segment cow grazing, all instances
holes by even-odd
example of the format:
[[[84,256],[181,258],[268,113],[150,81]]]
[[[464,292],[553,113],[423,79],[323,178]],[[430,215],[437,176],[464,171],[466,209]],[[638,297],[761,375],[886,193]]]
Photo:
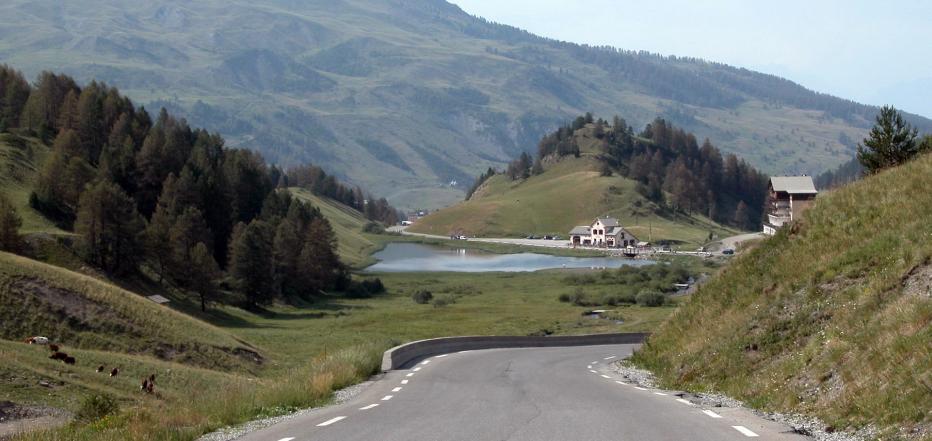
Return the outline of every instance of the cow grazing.
[[[75,358],[71,356],[68,356],[62,361],[66,364],[70,365],[74,365],[76,364],[76,360]]]
[[[156,378],[156,374],[154,373],[150,375],[148,379],[150,383],[154,383]]]
[[[109,376],[112,377],[114,377],[118,375],[119,373],[119,369],[116,367],[114,367],[110,372]]]
[[[58,352],[60,349],[59,345],[55,344],[49,344],[48,347],[51,352]]]
[[[145,392],[146,391],[148,390],[149,386],[149,382],[147,378],[144,378],[141,385],[141,390]]]
[[[68,356],[66,353],[60,352],[55,352],[49,356],[50,359],[64,361]]]
[[[103,372],[105,370],[105,366],[103,365],[101,365],[96,368],[96,372],[99,373]]]

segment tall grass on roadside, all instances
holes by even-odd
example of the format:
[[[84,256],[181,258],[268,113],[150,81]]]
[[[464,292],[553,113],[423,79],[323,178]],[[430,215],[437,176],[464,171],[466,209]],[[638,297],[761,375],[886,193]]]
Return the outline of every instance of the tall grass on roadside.
[[[305,365],[277,378],[260,380],[248,377],[239,377],[224,386],[206,390],[191,389],[191,396],[171,401],[151,400],[141,405],[116,414],[106,416],[88,424],[74,423],[60,429],[35,432],[14,437],[13,441],[122,441],[126,440],[153,441],[189,441],[222,427],[244,423],[253,419],[281,415],[303,408],[325,405],[334,391],[364,380],[379,369],[382,353],[390,344],[386,342],[364,344],[321,355],[311,360]]]

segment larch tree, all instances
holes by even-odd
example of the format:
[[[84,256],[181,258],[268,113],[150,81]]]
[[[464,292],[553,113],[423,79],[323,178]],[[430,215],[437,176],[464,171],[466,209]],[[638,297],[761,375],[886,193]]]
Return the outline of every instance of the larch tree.
[[[140,238],[145,223],[136,210],[135,203],[119,186],[109,181],[101,180],[91,186],[81,194],[75,227],[75,233],[79,235],[79,250],[86,261],[113,274],[126,274],[136,269],[142,248]]]
[[[0,251],[5,251],[15,253],[23,252],[24,241],[18,231],[22,226],[22,219],[18,214],[14,205],[10,199],[4,194],[0,192]]]

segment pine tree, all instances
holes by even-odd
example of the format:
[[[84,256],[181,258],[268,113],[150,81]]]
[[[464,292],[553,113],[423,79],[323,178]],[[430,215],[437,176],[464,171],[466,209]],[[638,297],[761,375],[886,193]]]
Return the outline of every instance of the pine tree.
[[[916,140],[918,136],[918,131],[907,123],[896,109],[890,106],[884,106],[876,118],[876,122],[869,135],[857,148],[857,157],[868,173],[872,173],[907,162],[918,154],[920,150]]]
[[[317,291],[331,289],[339,285],[346,276],[345,269],[338,258],[336,239],[328,220],[321,218],[315,218],[309,226],[298,262],[303,274],[303,282],[309,295],[315,295]]]
[[[20,116],[31,92],[30,86],[21,73],[6,65],[0,65],[0,132],[12,128],[20,127]]]
[[[191,265],[193,248],[199,244],[210,244],[211,234],[204,221],[200,210],[192,206],[187,206],[176,218],[169,232],[169,241],[171,249],[169,264],[169,274],[172,280],[180,286],[187,288],[193,286],[201,275],[197,272],[197,268]]]
[[[135,207],[135,202],[116,184],[102,180],[89,187],[81,196],[74,230],[80,238],[79,248],[84,259],[90,263],[110,273],[117,274],[125,274],[136,269],[141,248],[140,239],[144,224]]]
[[[268,305],[274,300],[274,275],[272,251],[274,236],[274,232],[268,223],[260,220],[254,220],[247,225],[241,224],[236,227],[230,245],[228,271],[236,286],[238,291],[245,295],[250,306]]]
[[[221,274],[218,266],[208,246],[199,241],[191,251],[190,260],[190,265],[192,272],[197,275],[191,280],[190,289],[198,294],[200,299],[201,310],[206,312],[208,303],[216,298],[218,289],[217,284]]]
[[[747,205],[744,201],[740,201],[737,206],[734,217],[733,221],[735,226],[744,229],[749,228],[750,216],[749,210]]]
[[[15,253],[19,253],[23,251],[24,243],[19,231],[22,225],[22,219],[18,214],[14,205],[5,194],[0,193],[0,251],[5,251]]]

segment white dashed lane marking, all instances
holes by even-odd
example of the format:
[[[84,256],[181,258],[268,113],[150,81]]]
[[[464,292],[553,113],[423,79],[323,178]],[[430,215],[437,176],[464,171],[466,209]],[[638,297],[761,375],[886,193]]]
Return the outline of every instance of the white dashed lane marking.
[[[380,405],[376,403],[377,404],[371,404],[367,406],[358,409],[361,410],[368,410],[376,407]]]
[[[406,380],[402,380],[401,383],[403,385],[404,385],[408,384],[409,380],[405,379]]]
[[[392,392],[398,392],[402,390],[402,387],[396,387],[392,389]]]
[[[430,363],[430,360],[425,360],[420,364],[425,365],[426,365]]]
[[[592,369],[592,365],[588,365],[587,368],[588,369]]]
[[[415,372],[420,371],[421,369],[421,367],[416,367],[413,369],[411,369]]]
[[[655,395],[663,396],[667,396],[668,394],[660,392],[654,392]]]
[[[732,426],[733,428],[748,437],[757,437],[760,436],[747,428],[743,426]]]
[[[627,385],[627,383],[620,381],[616,381],[618,380],[614,381],[618,384],[623,385]]]
[[[295,439],[294,437],[285,437],[287,438],[283,438],[278,441],[291,441]]]
[[[648,389],[644,388],[638,386],[634,386],[634,388],[640,390],[645,391]]]
[[[598,373],[594,370],[590,369],[589,371],[592,373]]]
[[[722,418],[722,416],[710,410],[703,410],[702,412],[712,418]]]
[[[447,356],[450,354],[444,354],[436,356],[436,358],[442,358]]]
[[[684,404],[693,406],[694,404],[690,402],[689,401],[684,399],[679,398],[675,400],[677,401]]]
[[[592,361],[591,364],[596,364],[599,362],[597,361]]]
[[[410,373],[406,374],[406,377],[410,377],[414,375],[414,373]]]
[[[393,396],[391,395],[386,395],[380,400],[385,401],[387,401],[393,398]]]
[[[346,416],[339,416],[334,418],[316,425],[319,427],[325,427],[340,421],[346,418]]]
[[[602,375],[600,376],[607,379],[611,378],[607,375],[603,375],[605,374]]]
[[[611,356],[604,358],[604,360],[610,360],[616,358],[616,356]]]

